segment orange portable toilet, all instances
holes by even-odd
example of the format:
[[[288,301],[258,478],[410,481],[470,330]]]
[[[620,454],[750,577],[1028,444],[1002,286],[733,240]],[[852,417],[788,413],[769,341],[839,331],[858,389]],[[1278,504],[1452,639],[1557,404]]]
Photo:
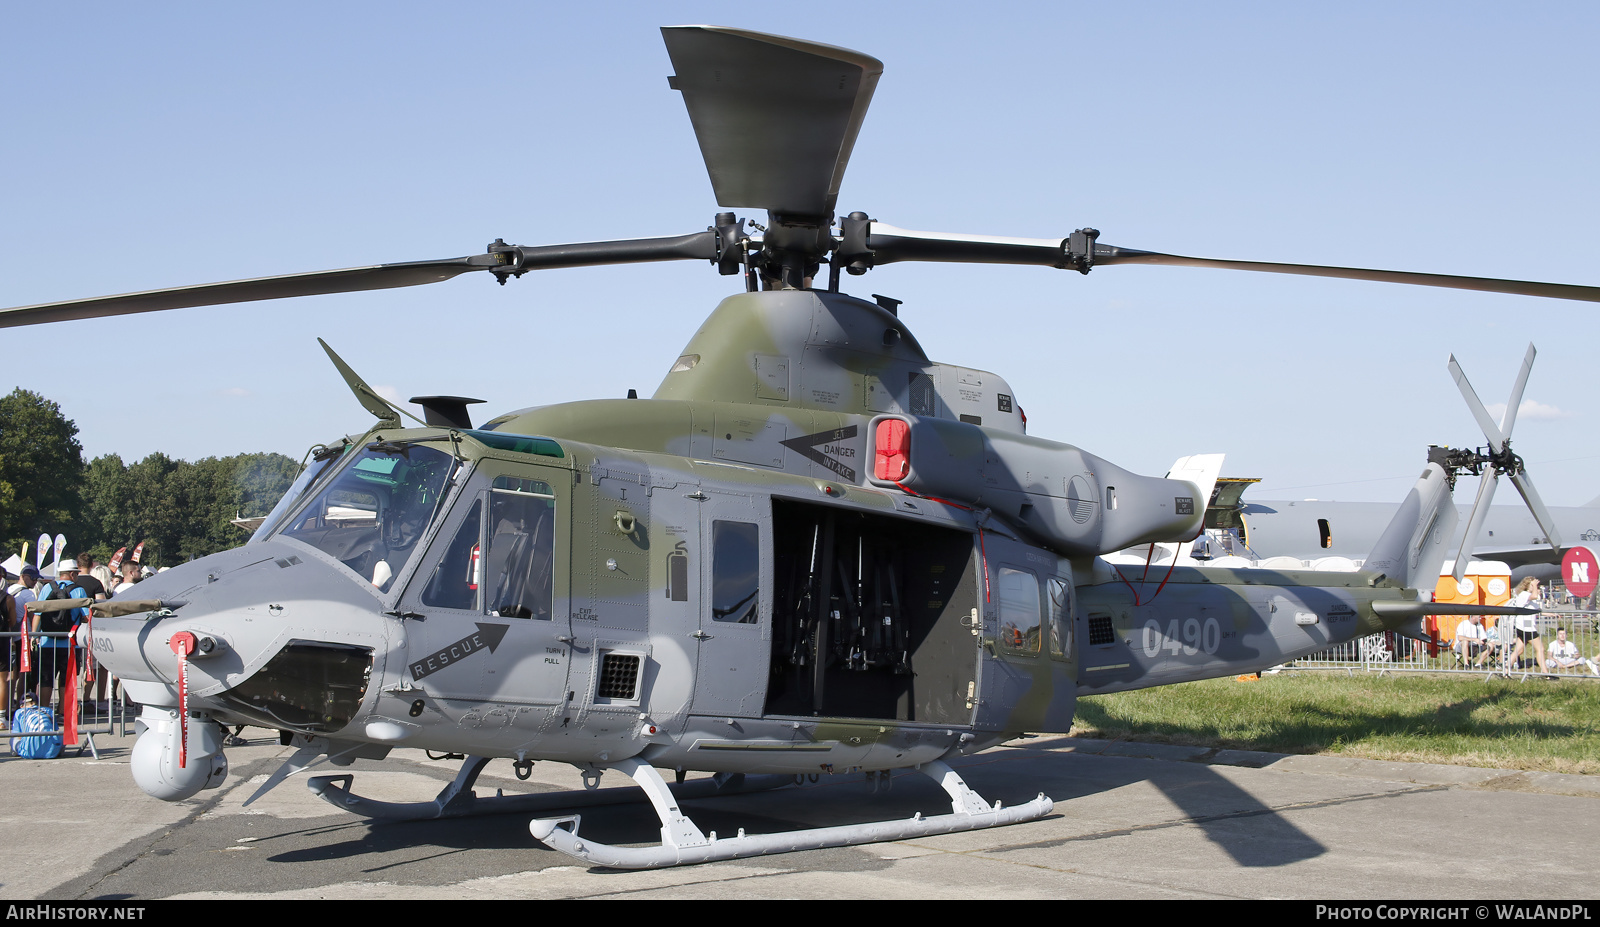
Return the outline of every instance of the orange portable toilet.
[[[1462,603],[1484,605],[1506,605],[1511,599],[1510,569],[1507,564],[1497,561],[1470,561],[1459,584],[1453,577],[1455,562],[1446,560],[1442,567],[1434,597],[1435,602]],[[1426,628],[1446,647],[1453,644],[1456,627],[1464,619],[1460,616],[1447,615],[1443,616],[1428,616]],[[1486,627],[1494,628],[1494,616],[1485,616]]]

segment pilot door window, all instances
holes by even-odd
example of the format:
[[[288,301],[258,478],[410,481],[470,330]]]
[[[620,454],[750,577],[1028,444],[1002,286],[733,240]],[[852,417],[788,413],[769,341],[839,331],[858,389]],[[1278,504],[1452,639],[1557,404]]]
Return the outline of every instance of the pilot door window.
[[[479,607],[478,594],[482,584],[481,539],[482,513],[483,504],[481,500],[473,500],[468,514],[455,533],[422,594],[421,601],[423,605],[440,608],[478,611]]]
[[[759,615],[759,528],[756,524],[726,521],[714,521],[713,526],[712,616],[715,621],[745,624],[757,624]]]
[[[1050,595],[1050,656],[1060,659],[1070,659],[1072,654],[1072,615],[1073,611],[1072,594],[1072,586],[1064,579],[1052,577],[1047,581]]]
[[[444,552],[421,597],[422,604],[435,607],[480,611],[501,617],[549,620],[552,616],[555,500],[547,483],[503,475],[495,478],[486,499],[477,498]]]
[[[1032,572],[1001,567],[999,571],[997,586],[999,605],[999,641],[1005,650],[1015,653],[1037,654],[1040,650],[1041,624],[1041,607],[1038,581]]]

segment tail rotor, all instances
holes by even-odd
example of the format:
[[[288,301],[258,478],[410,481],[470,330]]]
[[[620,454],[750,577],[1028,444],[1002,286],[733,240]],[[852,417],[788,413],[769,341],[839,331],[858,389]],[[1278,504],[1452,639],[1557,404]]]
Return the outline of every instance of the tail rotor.
[[[1496,423],[1469,383],[1461,366],[1452,354],[1449,361],[1449,369],[1466,403],[1489,443],[1486,451],[1461,451],[1438,448],[1429,456],[1447,459],[1452,465],[1445,468],[1453,483],[1456,469],[1480,475],[1481,483],[1455,563],[1454,578],[1460,581],[1489,510],[1500,475],[1507,475],[1523,499],[1553,550],[1560,551],[1561,543],[1552,518],[1533,485],[1522,459],[1510,450],[1510,437],[1536,353],[1535,347],[1530,343],[1501,421]]]

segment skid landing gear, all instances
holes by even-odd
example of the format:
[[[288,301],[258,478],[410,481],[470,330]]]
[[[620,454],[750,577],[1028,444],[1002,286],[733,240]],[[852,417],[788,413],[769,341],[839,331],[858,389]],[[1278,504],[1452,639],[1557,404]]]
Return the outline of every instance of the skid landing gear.
[[[938,782],[951,798],[952,813],[925,818],[919,813],[910,819],[811,829],[767,835],[746,835],[742,828],[736,837],[719,839],[714,830],[708,837],[678,808],[676,797],[654,768],[636,758],[611,766],[635,779],[648,795],[662,823],[660,846],[635,848],[610,846],[582,839],[578,833],[580,815],[537,819],[529,825],[534,837],[552,848],[585,861],[612,868],[649,869],[803,850],[881,842],[987,828],[1039,819],[1051,811],[1054,803],[1041,793],[1037,798],[1013,809],[990,804],[970,789],[955,771],[939,761],[923,764],[918,770]]]
[[[395,803],[366,798],[352,793],[353,773],[311,777],[306,784],[312,792],[339,808],[365,817],[390,821],[418,821],[516,812],[546,814],[578,807],[600,806],[642,801],[646,796],[637,787],[628,787],[506,796],[478,797],[472,786],[490,758],[467,756],[456,778],[430,802]],[[670,794],[685,800],[769,790],[792,784],[790,776],[752,776],[720,774],[709,779],[695,780],[673,785]]]

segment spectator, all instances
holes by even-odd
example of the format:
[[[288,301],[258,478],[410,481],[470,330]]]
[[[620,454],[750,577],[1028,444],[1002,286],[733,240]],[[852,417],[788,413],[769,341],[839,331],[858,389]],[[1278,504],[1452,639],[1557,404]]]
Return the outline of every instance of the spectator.
[[[1538,668],[1541,673],[1548,672],[1544,643],[1538,629],[1538,613],[1526,615],[1518,615],[1513,618],[1515,640],[1514,649],[1507,661],[1511,666],[1530,644],[1534,649]],[[1540,580],[1530,576],[1520,582],[1510,604],[1514,607],[1540,609]]]
[[[100,582],[101,586],[106,590],[108,599],[110,597],[117,582],[115,576],[106,565],[97,562],[90,571],[91,575]]]
[[[78,557],[76,563],[78,569],[76,579],[77,584],[89,594],[89,598],[96,601],[106,601],[109,597],[109,591],[98,578],[91,573],[93,560],[90,556],[85,554]]]
[[[109,703],[107,699],[108,675],[102,671],[96,673],[91,665],[94,656],[82,647],[87,642],[80,633],[79,667],[82,678],[80,689],[85,707],[92,706],[96,712],[109,711]],[[104,601],[110,598],[111,592],[93,571],[98,570],[105,573],[108,578],[110,574],[103,566],[95,566],[95,561],[90,555],[79,555],[77,562],[80,569],[77,580],[78,585],[90,594],[90,598],[96,601]],[[89,681],[90,673],[94,673],[93,694]],[[95,699],[90,699],[92,693]]]
[[[21,622],[29,619],[24,609],[26,604],[36,600],[41,576],[39,570],[31,564],[25,564],[20,571],[18,584],[8,590],[12,597],[14,612],[18,622],[18,631],[22,630]],[[24,692],[31,690],[33,674],[23,675],[20,670],[21,641],[17,640],[18,667],[15,678],[16,687]]]
[[[21,617],[23,606],[37,599],[38,591],[37,587],[41,577],[39,570],[33,565],[25,565],[20,572],[18,585],[11,587],[10,591],[17,603],[17,614]]]
[[[1492,631],[1483,625],[1483,618],[1479,615],[1471,615],[1460,623],[1456,630],[1453,648],[1463,663],[1483,667],[1493,655],[1495,649],[1491,641]]]
[[[1593,661],[1582,659],[1575,644],[1568,640],[1566,628],[1558,626],[1556,630],[1556,640],[1548,650],[1548,665],[1552,671],[1564,670],[1584,666],[1592,673],[1600,674]]]
[[[0,730],[8,727],[12,709],[11,704],[12,689],[17,680],[17,675],[20,669],[20,640],[8,637],[5,641],[5,660],[0,665]],[[0,569],[0,586],[8,587],[0,590],[0,631],[12,634],[20,632],[19,607],[9,589],[12,575]]]
[[[131,561],[125,561],[121,566],[121,581],[114,589],[114,594],[120,594],[132,588],[140,580],[139,565]]]
[[[64,634],[83,617],[84,609],[70,609],[47,613],[35,613],[32,618],[33,633],[51,632],[55,636],[43,637],[39,640],[38,661],[31,676],[29,688],[37,691],[38,705],[52,708],[54,692],[76,682],[65,678],[71,644]],[[77,562],[67,560],[57,563],[57,580],[40,591],[41,599],[88,598],[87,593],[75,582],[79,572]]]

